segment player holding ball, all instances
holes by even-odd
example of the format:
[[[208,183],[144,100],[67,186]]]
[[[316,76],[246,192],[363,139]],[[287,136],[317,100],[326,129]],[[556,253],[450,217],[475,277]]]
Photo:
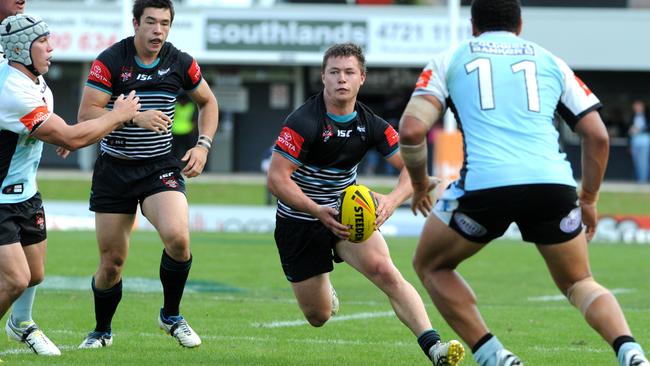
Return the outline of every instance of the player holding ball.
[[[377,201],[375,226],[379,227],[412,192],[398,147],[398,134],[389,124],[356,99],[366,77],[365,58],[360,47],[350,43],[332,45],[324,54],[321,73],[324,90],[309,99],[287,118],[275,145],[268,176],[268,188],[278,199],[275,238],[285,276],[290,282],[299,305],[305,317],[312,326],[319,327],[325,324],[338,309],[338,300],[329,279],[334,263],[344,261],[366,277],[387,295],[396,315],[418,338],[418,343],[434,365],[457,365],[464,356],[464,349],[458,341],[443,343],[431,324],[419,294],[402,276],[391,260],[386,242],[378,230],[360,245],[349,241],[350,229],[338,221],[336,206],[341,192],[356,181],[357,166],[370,148],[375,148],[391,165],[402,170],[397,184],[389,195],[375,194]]]

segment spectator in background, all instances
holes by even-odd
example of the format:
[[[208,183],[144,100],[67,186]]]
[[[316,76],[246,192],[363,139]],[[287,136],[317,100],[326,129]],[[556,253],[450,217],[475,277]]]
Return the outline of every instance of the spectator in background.
[[[636,178],[639,183],[647,183],[649,178],[650,170],[650,116],[647,111],[645,103],[639,100],[635,100],[632,105],[634,113],[632,120],[632,124],[629,130],[631,153],[635,171]]]
[[[172,154],[179,159],[181,159],[187,151],[195,146],[198,138],[198,132],[196,126],[198,122],[198,113],[195,105],[189,98],[186,93],[182,93],[177,97],[177,101],[175,106],[174,121],[172,128]]]

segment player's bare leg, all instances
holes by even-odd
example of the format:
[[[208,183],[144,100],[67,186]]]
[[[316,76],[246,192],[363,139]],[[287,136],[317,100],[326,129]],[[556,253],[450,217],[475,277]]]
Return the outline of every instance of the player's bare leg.
[[[0,318],[3,317],[12,304],[28,286],[30,278],[29,266],[20,243],[14,243],[0,246]]]
[[[557,286],[563,294],[567,295],[571,303],[582,312],[588,324],[594,329],[612,346],[619,357],[619,361],[622,365],[629,366],[632,355],[626,357],[626,353],[632,352],[639,361],[639,365],[643,365],[643,351],[634,339],[620,306],[611,292],[593,280],[590,269],[588,255],[587,242],[584,232],[575,238],[565,243],[553,245],[537,245],[538,249],[544,258],[551,274]]]
[[[317,327],[323,326],[332,316],[333,308],[333,293],[329,277],[329,273],[324,273],[299,282],[292,282],[291,285],[298,304],[306,319],[312,326]]]
[[[468,241],[451,229],[434,215],[429,215],[420,238],[413,261],[415,270],[434,303],[447,322],[468,345],[474,345],[487,333],[488,329],[479,312],[475,295],[470,287],[455,269],[462,261],[476,253],[485,246]]]
[[[44,264],[47,245],[47,241],[44,240],[40,242],[22,247],[29,266],[30,278],[29,287],[14,301],[11,313],[7,318],[5,329],[7,336],[12,340],[22,343],[38,355],[51,356],[57,356],[61,354],[58,348],[45,334],[32,319],[32,311],[36,290],[36,286],[42,282],[44,278]]]
[[[458,341],[442,342],[437,332],[433,330],[432,325],[420,296],[413,286],[404,279],[402,275],[392,262],[387,245],[383,236],[376,230],[369,239],[362,243],[354,243],[343,241],[338,243],[336,248],[338,255],[354,268],[365,276],[388,296],[390,303],[401,322],[409,328],[418,339],[419,344],[426,355],[431,358],[434,364],[456,365],[464,358],[464,349]]]
[[[158,320],[160,328],[173,337],[184,347],[197,347],[202,343],[200,338],[180,313],[180,304],[192,262],[190,250],[189,219],[189,213],[188,204],[185,196],[182,192],[174,191],[164,191],[147,197],[142,204],[142,212],[157,230],[164,244],[164,248],[161,259],[160,272],[160,277],[163,288],[164,303],[159,313]]]
[[[95,213],[97,243],[100,256],[100,264],[92,280],[91,286],[93,291],[96,325],[93,331],[89,333],[78,347],[84,349],[90,349],[108,347],[112,345],[113,340],[111,323],[122,296],[122,282],[121,273],[128,255],[129,239],[135,218],[135,214]]]

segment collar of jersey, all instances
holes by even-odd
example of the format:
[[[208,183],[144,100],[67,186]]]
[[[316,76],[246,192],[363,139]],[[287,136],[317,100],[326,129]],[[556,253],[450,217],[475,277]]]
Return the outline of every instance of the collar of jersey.
[[[482,33],[476,38],[481,38],[489,36],[503,36],[516,37],[518,36],[514,33],[509,31],[487,31]]]
[[[327,112],[327,116],[335,122],[338,123],[349,123],[354,120],[357,116],[357,111],[353,111],[352,113],[345,115],[340,116]]]
[[[146,68],[148,69],[156,67],[159,63],[160,61],[160,57],[157,57],[155,61],[152,63],[148,65],[143,63],[141,59],[137,56],[134,56],[134,58],[136,62],[139,67]]]

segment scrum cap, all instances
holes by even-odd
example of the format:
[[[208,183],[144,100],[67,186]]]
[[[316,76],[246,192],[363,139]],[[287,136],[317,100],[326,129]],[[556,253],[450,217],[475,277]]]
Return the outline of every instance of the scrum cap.
[[[45,22],[35,17],[23,14],[18,14],[6,18],[0,25],[0,44],[3,48],[7,59],[21,64],[27,67],[34,75],[39,75],[33,65],[31,54],[31,48],[34,41],[42,36],[49,35],[49,28]]]

